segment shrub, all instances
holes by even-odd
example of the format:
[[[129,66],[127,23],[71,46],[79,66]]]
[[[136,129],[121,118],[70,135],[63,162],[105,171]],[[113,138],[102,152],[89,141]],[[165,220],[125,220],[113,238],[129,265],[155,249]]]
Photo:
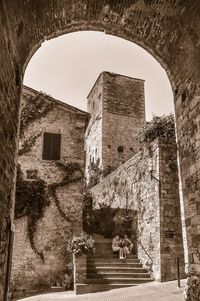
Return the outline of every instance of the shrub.
[[[71,253],[72,253],[76,256],[80,256],[84,254],[94,254],[95,250],[94,245],[94,241],[89,235],[85,233],[80,233],[82,234],[78,237],[73,237],[73,238],[68,244],[67,250]]]
[[[174,116],[175,115],[171,114],[170,115],[156,116],[154,115],[152,120],[150,122],[146,122],[144,126],[140,132],[139,131],[138,138],[139,142],[142,144],[146,143],[147,144],[151,142],[157,138],[175,138],[175,123]]]

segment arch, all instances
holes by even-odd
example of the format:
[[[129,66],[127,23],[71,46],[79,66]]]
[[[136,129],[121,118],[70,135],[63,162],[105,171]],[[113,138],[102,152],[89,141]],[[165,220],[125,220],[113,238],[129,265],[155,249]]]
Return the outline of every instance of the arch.
[[[3,295],[3,287],[5,287],[5,273],[8,236],[6,230],[13,216],[10,211],[14,193],[14,185],[17,142],[17,136],[20,96],[23,75],[29,60],[44,40],[52,38],[68,32],[86,30],[97,30],[129,40],[144,48],[158,60],[167,73],[171,83],[175,99],[175,107],[177,122],[177,131],[184,199],[187,230],[189,245],[189,261],[195,271],[199,270],[199,234],[200,219],[199,192],[200,188],[199,173],[199,117],[200,105],[199,101],[200,91],[200,65],[199,61],[200,53],[200,36],[199,32],[200,24],[199,18],[200,2],[196,0],[191,2],[184,0],[157,1],[135,0],[113,1],[115,0],[95,1],[86,0],[68,1],[63,0],[39,1],[32,0],[24,1],[19,4],[14,1],[2,1],[0,5],[1,20],[0,24],[1,34],[0,38],[1,48],[1,71],[0,78],[2,113],[1,124],[2,138],[0,144],[1,155],[0,159],[2,176],[1,191],[2,195],[0,211],[2,215],[0,222],[6,248],[1,250],[0,255],[3,259],[3,268],[1,272],[0,294]]]

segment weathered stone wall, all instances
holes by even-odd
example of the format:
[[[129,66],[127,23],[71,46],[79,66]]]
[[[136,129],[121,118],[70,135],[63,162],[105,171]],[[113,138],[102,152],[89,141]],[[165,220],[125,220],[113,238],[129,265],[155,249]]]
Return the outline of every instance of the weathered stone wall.
[[[104,179],[96,186],[92,189],[93,201],[93,207],[98,208],[99,204],[104,203],[108,204],[113,208],[123,208],[136,210],[138,218],[138,227],[137,231],[138,235],[138,241],[133,242],[137,245],[138,255],[144,265],[150,268],[156,280],[164,281],[168,280],[177,279],[176,270],[175,259],[178,255],[181,260],[181,276],[183,276],[183,247],[181,227],[179,197],[178,184],[176,143],[158,139],[151,144],[150,149],[145,149],[134,156]],[[171,238],[165,238],[165,230],[175,231],[176,235]]]
[[[116,74],[105,72],[104,75],[103,114],[103,126],[102,130],[103,134],[103,148],[102,153],[103,159],[103,170],[111,166],[111,169],[115,169],[135,154],[138,152],[138,144],[136,138],[138,132],[143,126],[145,117],[144,94],[144,81]]]
[[[57,282],[61,283],[67,270],[67,265],[72,259],[67,250],[67,244],[68,240],[74,234],[82,229],[82,204],[84,160],[84,134],[87,114],[79,110],[56,101],[48,96],[39,93],[31,89],[24,89],[24,107],[29,101],[29,97],[40,97],[46,103],[53,103],[52,109],[45,115],[39,119],[33,120],[27,125],[21,138],[19,150],[22,151],[24,143],[31,137],[37,136],[36,140],[29,151],[19,156],[19,161],[23,174],[24,180],[28,179],[27,175],[30,170],[37,171],[37,178],[44,180],[47,187],[46,192],[51,204],[46,209],[43,216],[38,222],[34,238],[34,243],[38,252],[43,252],[44,258],[44,263],[31,247],[27,230],[27,217],[18,218],[15,221],[16,228],[14,242],[12,270],[12,284],[11,289],[15,296],[29,294],[32,292],[47,291]],[[47,160],[42,160],[43,134],[44,132],[61,133],[61,159],[67,162],[71,162],[79,164],[83,172],[75,171],[76,175],[71,174],[68,183],[57,188],[56,193],[59,203],[55,199],[48,191],[48,185],[61,182],[65,178],[66,174],[64,170],[57,165],[55,161]],[[78,181],[72,179],[78,176]]]
[[[19,63],[19,59],[17,53],[16,46],[13,42],[12,37],[12,31],[10,26],[6,8],[2,0],[0,3],[0,79],[0,300],[6,300],[9,283],[9,279],[11,263],[11,259],[13,228],[14,205],[15,185],[15,170],[17,150],[18,140],[18,127],[21,86],[21,67]]]
[[[102,110],[103,88],[103,79],[102,74],[101,74],[94,85],[88,96],[87,110],[90,115],[90,119],[86,130],[85,137],[85,153],[87,154],[85,159],[86,171],[86,177],[88,180],[89,176],[88,169],[91,163],[92,162],[96,164],[98,163],[99,168],[102,168]]]
[[[199,193],[200,189],[199,176],[199,118],[200,104],[199,99],[200,91],[199,87],[200,69],[199,61],[200,53],[200,20],[199,16],[200,4],[199,0],[189,1],[185,0],[155,1],[115,1],[109,0],[105,2],[97,0],[93,1],[73,1],[69,2],[64,0],[50,1],[18,1],[14,0],[8,1],[3,0],[0,4],[0,41],[1,45],[0,50],[1,73],[0,71],[1,101],[2,111],[1,122],[2,134],[0,144],[1,163],[3,176],[1,178],[2,195],[1,202],[1,228],[5,229],[10,222],[9,208],[11,208],[11,188],[13,181],[16,144],[16,131],[19,120],[18,113],[20,99],[21,77],[30,58],[44,40],[69,32],[81,30],[98,30],[124,38],[140,45],[154,55],[165,69],[170,79],[174,93],[177,122],[178,145],[180,153],[180,160],[183,188],[189,256],[189,261],[195,270],[199,270],[199,263],[197,259],[200,228],[199,207]],[[7,249],[5,230],[2,230],[1,268],[0,293],[5,283],[3,273],[5,265],[5,256]],[[8,128],[12,128],[12,134],[8,134]]]
[[[85,144],[86,154],[86,172],[91,162],[98,163],[98,168],[104,173],[115,169],[135,154],[138,150],[138,144],[136,138],[139,130],[143,125],[145,116],[144,107],[144,82],[145,81],[107,72],[102,72],[93,87],[88,97],[88,111],[91,115],[90,121],[86,133],[86,140]]]

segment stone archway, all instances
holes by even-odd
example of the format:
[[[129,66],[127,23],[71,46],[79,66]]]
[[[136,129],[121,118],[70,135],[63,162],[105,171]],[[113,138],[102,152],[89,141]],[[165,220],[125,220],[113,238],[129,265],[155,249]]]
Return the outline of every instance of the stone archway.
[[[56,0],[47,1],[31,0],[18,2],[14,0],[8,2],[4,0],[0,4],[0,46],[1,51],[0,62],[1,67],[0,82],[1,115],[0,166],[1,177],[0,186],[1,201],[0,206],[1,243],[0,254],[1,261],[0,274],[0,295],[4,296],[3,291],[6,286],[6,268],[9,232],[11,230],[8,226],[13,217],[15,166],[17,154],[17,141],[20,110],[20,99],[23,75],[27,64],[33,54],[44,40],[52,38],[68,32],[84,30],[98,30],[127,39],[140,45],[152,54],[161,64],[165,69],[170,79],[174,93],[178,141],[183,188],[190,265],[195,271],[199,271],[200,253],[200,213],[199,190],[200,186],[199,175],[199,113],[200,106],[199,101],[200,87],[199,83],[200,69],[199,59],[200,49],[200,23],[199,18],[200,4],[198,0],[190,2],[185,0],[176,1],[172,0],[168,1],[127,0],[121,1],[108,0],[102,1],[79,0],[73,1]]]

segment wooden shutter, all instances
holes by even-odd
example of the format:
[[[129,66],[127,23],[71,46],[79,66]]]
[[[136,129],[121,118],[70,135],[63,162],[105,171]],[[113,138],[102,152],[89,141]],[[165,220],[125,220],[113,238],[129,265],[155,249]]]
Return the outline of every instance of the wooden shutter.
[[[45,132],[43,136],[43,148],[42,159],[45,160],[60,160],[60,156],[61,138],[61,134],[49,133]]]

